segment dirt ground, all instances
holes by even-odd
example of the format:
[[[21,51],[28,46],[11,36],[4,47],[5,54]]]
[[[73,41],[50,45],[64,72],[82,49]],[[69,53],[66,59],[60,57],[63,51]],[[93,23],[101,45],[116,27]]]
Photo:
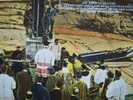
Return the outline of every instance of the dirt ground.
[[[54,32],[57,33],[56,36],[57,38],[65,40],[69,40],[69,42],[72,42],[75,47],[79,49],[80,52],[84,52],[84,50],[103,51],[101,50],[112,50],[120,48],[131,47],[133,46],[133,40],[128,38],[121,35],[118,35],[109,33],[105,33],[91,32],[77,29],[77,28],[61,26],[57,26],[59,27],[55,27]]]

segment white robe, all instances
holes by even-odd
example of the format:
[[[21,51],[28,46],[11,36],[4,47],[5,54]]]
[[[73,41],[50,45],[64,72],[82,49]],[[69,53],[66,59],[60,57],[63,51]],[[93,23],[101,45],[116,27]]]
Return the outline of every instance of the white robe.
[[[49,49],[53,52],[55,56],[55,60],[60,60],[61,52],[61,48],[60,44],[56,45],[55,43],[51,43],[49,47]]]
[[[35,64],[36,62],[37,66],[41,66],[38,64],[47,64],[48,66],[49,67],[54,65],[55,59],[55,55],[50,51],[48,47],[46,48],[44,48],[38,51],[35,56]]]
[[[107,79],[107,72],[109,72],[105,69],[106,70],[98,69],[97,68],[94,79],[95,83],[99,84],[103,82],[104,84],[106,77]]]
[[[91,79],[92,75],[90,74],[87,76],[82,76],[80,80],[84,82],[87,86],[88,90],[91,86]]]
[[[124,80],[123,79],[119,79],[119,80],[114,81],[109,84],[107,89],[106,96],[108,99],[109,100],[125,100],[125,96],[127,93],[127,86]]]
[[[17,88],[16,87],[16,83],[14,79],[6,74],[0,74],[0,100],[14,100],[13,89]]]

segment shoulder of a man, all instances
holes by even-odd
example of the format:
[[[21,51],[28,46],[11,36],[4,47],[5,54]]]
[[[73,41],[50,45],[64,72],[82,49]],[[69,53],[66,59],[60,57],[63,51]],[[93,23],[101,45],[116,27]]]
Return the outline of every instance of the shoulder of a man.
[[[37,54],[44,53],[48,50],[44,48],[39,50],[38,50]]]
[[[9,75],[9,79],[14,82],[15,82],[14,78],[10,76]]]

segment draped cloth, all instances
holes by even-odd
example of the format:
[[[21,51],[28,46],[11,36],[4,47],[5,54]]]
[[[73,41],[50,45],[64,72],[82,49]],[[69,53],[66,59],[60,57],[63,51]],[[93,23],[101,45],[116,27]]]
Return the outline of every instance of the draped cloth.
[[[109,84],[107,91],[106,96],[108,99],[109,100],[125,100],[125,96],[127,93],[127,86],[124,80],[123,79],[119,79],[119,80],[114,81]]]
[[[107,73],[108,71],[107,70],[97,69],[96,72],[94,79],[95,83],[100,84],[100,83],[104,83],[106,78],[107,78]]]
[[[30,90],[32,82],[32,77],[28,74],[29,73],[25,71],[22,71],[18,72],[16,76],[17,78],[17,82],[18,86],[17,91],[17,95],[19,100],[25,100],[27,95],[27,92]]]

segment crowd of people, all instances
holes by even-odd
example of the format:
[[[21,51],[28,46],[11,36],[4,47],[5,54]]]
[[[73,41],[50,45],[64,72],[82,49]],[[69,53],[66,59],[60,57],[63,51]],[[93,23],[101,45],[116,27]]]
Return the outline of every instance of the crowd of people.
[[[108,66],[103,64],[103,62],[98,65],[99,66],[96,70],[95,74],[84,64],[81,63],[78,56],[74,54],[70,55],[68,51],[63,47],[61,48],[60,44],[58,39],[55,39],[54,43],[50,43],[47,41],[43,41],[44,47],[44,48],[38,51],[35,56],[34,61],[32,64],[26,64],[23,62],[12,62],[11,66],[6,64],[4,59],[0,58],[0,100],[125,100],[125,97],[127,93],[127,85],[123,79],[120,77],[122,76],[120,71],[118,70],[117,69],[114,73],[108,69]],[[11,55],[11,58],[14,59],[18,60],[23,59],[22,53],[19,47],[18,47],[16,51]]]

